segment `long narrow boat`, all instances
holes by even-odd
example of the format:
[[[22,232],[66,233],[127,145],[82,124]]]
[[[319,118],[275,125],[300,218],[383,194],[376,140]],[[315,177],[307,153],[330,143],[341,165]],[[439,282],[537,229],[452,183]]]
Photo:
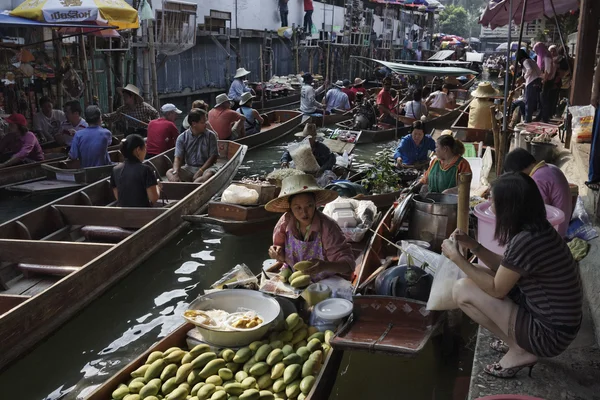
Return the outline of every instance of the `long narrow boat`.
[[[355,294],[353,298],[353,315],[331,341],[333,347],[343,350],[357,350],[410,357],[414,356],[420,352],[433,334],[439,331],[442,326],[444,313],[436,311],[426,311],[426,303],[408,298],[372,295],[366,289],[375,276],[389,265],[397,253],[397,249],[391,246],[382,237],[393,240],[396,233],[393,229],[401,224],[393,220],[395,208],[391,207],[380,223],[377,229],[377,235],[373,235],[362,262],[356,271]],[[386,262],[382,264],[382,260],[391,260]]]
[[[296,106],[300,101],[300,93],[297,93],[297,91],[294,91],[286,96],[282,96],[270,99],[264,101],[264,106],[260,100],[255,100],[254,105],[261,108],[257,110],[261,112],[265,112],[270,111],[276,108],[290,108]]]
[[[352,119],[354,114],[353,113],[353,109],[345,112],[340,112],[334,113],[319,117],[311,117],[311,122],[314,123],[317,127],[334,125],[335,124]]]
[[[485,146],[493,146],[493,133],[491,129],[486,129],[468,128],[469,114],[466,110],[460,113],[453,122],[451,128],[453,131],[456,138],[464,142],[479,142],[483,141]]]
[[[235,141],[248,147],[250,150],[270,143],[276,141],[293,132],[304,123],[301,112],[292,110],[278,110],[276,111],[271,111],[266,114],[268,120],[268,124],[263,126],[260,132],[237,140]]]
[[[108,180],[102,180],[0,225],[0,338],[0,369],[27,351],[132,270],[187,225],[180,219],[183,214],[194,214],[216,194],[228,185],[243,161],[247,147],[234,142],[219,141],[219,171],[203,184],[162,182],[163,199],[158,202],[163,207],[145,208],[128,208],[114,207],[115,199]],[[174,149],[145,161],[163,178],[172,164]]]

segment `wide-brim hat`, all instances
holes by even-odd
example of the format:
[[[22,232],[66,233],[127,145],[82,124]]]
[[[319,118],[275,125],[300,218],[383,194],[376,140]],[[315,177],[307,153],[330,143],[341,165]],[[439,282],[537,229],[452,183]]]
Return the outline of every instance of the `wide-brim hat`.
[[[365,81],[365,80],[358,77],[356,78],[355,79],[353,85],[356,86],[362,85]]]
[[[323,189],[318,186],[314,176],[306,174],[287,177],[283,180],[280,194],[278,198],[272,200],[265,205],[266,211],[283,213],[290,210],[289,200],[290,196],[305,193],[314,193],[317,206],[324,205],[334,200],[338,197],[338,192],[331,190]]]
[[[339,88],[344,88],[344,85],[342,80],[337,80],[339,81],[336,81],[333,85]]]
[[[142,100],[143,100],[143,98],[141,94],[140,89],[136,87],[136,86],[132,84],[129,84],[122,88],[122,90],[131,93],[136,96]]]
[[[480,82],[476,90],[474,90],[471,94],[472,97],[479,98],[491,98],[500,96],[500,92],[498,90],[494,89],[491,83],[489,82]]]
[[[239,104],[241,105],[245,104],[254,98],[256,96],[253,96],[250,92],[246,92],[241,95]]]
[[[308,137],[310,136],[314,138],[318,137],[322,137],[326,136],[321,132],[317,132],[316,125],[317,124],[311,123],[307,123],[304,127],[303,131],[295,134],[296,137]]]
[[[233,100],[231,99],[226,95],[228,94],[220,94],[216,97],[215,101],[216,103],[215,102],[214,108],[215,108],[226,102]]]
[[[245,68],[239,68],[236,70],[236,74],[234,75],[234,79],[240,78],[246,76],[250,74],[251,72],[246,70]]]

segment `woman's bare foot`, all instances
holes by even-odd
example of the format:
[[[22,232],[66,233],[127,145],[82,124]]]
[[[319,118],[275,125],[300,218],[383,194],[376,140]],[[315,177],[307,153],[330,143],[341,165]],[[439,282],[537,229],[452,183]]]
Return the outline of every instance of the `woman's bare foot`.
[[[511,347],[504,357],[498,363],[504,368],[511,368],[527,364],[534,363],[538,360],[538,357],[520,348],[513,348]]]

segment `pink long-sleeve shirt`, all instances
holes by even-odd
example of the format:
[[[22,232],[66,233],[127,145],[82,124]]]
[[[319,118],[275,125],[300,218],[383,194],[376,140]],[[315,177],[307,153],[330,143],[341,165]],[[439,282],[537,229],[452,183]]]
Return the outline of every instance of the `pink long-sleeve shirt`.
[[[565,215],[565,220],[560,225],[558,231],[561,236],[565,237],[572,215],[572,199],[569,184],[567,179],[561,170],[557,167],[553,165],[548,165],[544,162],[540,162],[534,169],[531,174],[531,178],[535,181],[541,194],[545,204],[553,206],[563,211]]]

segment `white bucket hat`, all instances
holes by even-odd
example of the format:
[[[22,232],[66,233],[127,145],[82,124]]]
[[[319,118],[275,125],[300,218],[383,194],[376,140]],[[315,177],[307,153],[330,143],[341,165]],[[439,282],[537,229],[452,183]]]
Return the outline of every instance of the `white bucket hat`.
[[[334,200],[338,197],[338,192],[331,190],[323,189],[318,186],[314,176],[307,174],[292,176],[283,179],[281,191],[279,197],[271,201],[265,205],[265,210],[272,212],[286,212],[290,210],[289,197],[296,194],[307,193],[314,193],[317,207],[318,206],[326,204]]]
[[[344,85],[342,80],[339,80],[335,82],[334,85],[335,86],[339,88],[344,88]]]
[[[250,74],[251,72],[246,70],[245,68],[238,68],[234,77],[234,79],[240,78],[246,76]]]
[[[241,96],[239,104],[242,105],[246,104],[248,102],[254,98],[256,96],[253,96],[250,92],[246,92],[241,95]]]
[[[227,95],[228,94],[219,94],[216,98],[216,102],[214,108],[215,108],[228,101],[232,101],[231,100]]]

